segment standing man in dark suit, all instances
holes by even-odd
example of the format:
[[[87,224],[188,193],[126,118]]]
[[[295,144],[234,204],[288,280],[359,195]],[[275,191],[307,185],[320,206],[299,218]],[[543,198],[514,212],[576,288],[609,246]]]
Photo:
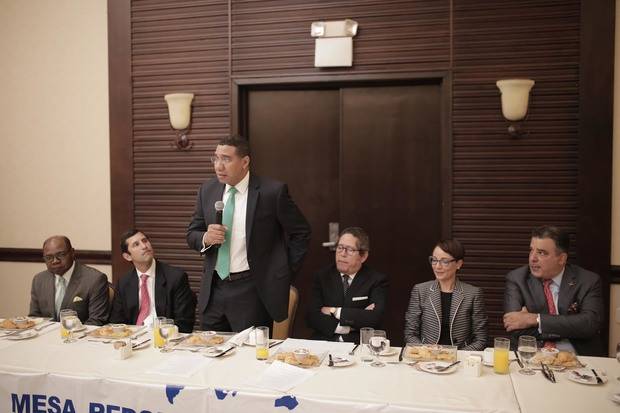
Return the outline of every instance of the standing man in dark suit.
[[[555,226],[542,226],[533,230],[530,244],[529,265],[518,268],[507,274],[504,302],[504,325],[507,331],[513,333],[513,338],[523,335],[531,335],[539,338],[544,346],[555,347],[561,350],[576,351],[578,354],[600,356],[604,354],[600,335],[600,330],[604,319],[601,281],[598,275],[575,265],[567,264],[569,245],[569,235]]]
[[[369,255],[369,237],[363,229],[358,227],[351,227],[341,231],[335,254],[335,263],[320,271],[315,276],[311,305],[307,317],[308,324],[316,331],[312,338],[321,340],[359,342],[359,329],[363,327],[379,328],[385,308],[388,288],[387,276],[368,267],[364,264]]]
[[[60,309],[71,309],[76,311],[79,318],[83,323],[93,325],[102,325],[107,322],[109,311],[109,304],[108,281],[106,275],[93,268],[84,265],[75,261],[73,248],[69,239],[65,236],[58,235],[48,238],[43,245],[43,258],[48,269],[35,275],[32,282],[29,316],[49,317],[58,322]]]
[[[198,192],[195,211],[187,231],[187,242],[190,247],[204,254],[203,274],[197,309],[201,315],[201,328],[224,331],[239,331],[253,325],[271,326],[273,321],[281,321],[287,318],[289,290],[293,276],[299,269],[307,250],[310,237],[310,228],[306,220],[289,195],[286,184],[254,175],[250,171],[250,151],[248,141],[240,137],[231,137],[220,140],[212,160],[217,177],[202,184]],[[221,200],[225,205],[223,212],[222,225],[216,223],[216,211],[214,205]]]
[[[148,237],[140,231],[134,229],[126,232],[121,237],[121,248],[123,257],[134,264],[134,268],[119,281],[113,303],[110,321],[114,323],[124,323],[136,325],[151,325],[156,317],[161,316],[173,319],[181,332],[187,333],[192,332],[195,319],[195,309],[196,303],[194,294],[190,288],[187,274],[182,269],[167,264],[154,258],[154,251]]]

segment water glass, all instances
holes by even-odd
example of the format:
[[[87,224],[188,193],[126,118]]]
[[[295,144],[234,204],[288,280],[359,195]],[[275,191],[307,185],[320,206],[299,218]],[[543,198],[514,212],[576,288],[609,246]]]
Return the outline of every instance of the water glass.
[[[510,340],[506,338],[497,337],[494,341],[494,360],[493,362],[494,372],[498,374],[509,374],[509,358]]]
[[[382,330],[374,330],[373,334],[369,340],[369,347],[375,358],[371,365],[371,366],[376,367],[384,367],[386,364],[379,360],[379,354],[384,350],[385,350],[388,342],[386,336],[386,332]]]
[[[537,345],[536,338],[532,336],[524,336],[519,336],[517,349],[520,358],[524,364],[524,368],[519,370],[520,374],[529,375],[533,375],[536,373],[531,369],[530,362],[535,355],[537,351]]]
[[[63,343],[71,343],[77,341],[73,337],[73,331],[81,326],[81,322],[78,317],[76,311],[68,309],[63,309],[65,310],[61,310],[60,315],[61,328],[68,332],[68,336],[64,339]]]
[[[157,329],[160,337],[160,343],[162,343],[162,347],[165,347],[168,342],[168,338],[170,338],[174,330],[174,320],[166,318],[160,321]]]
[[[360,348],[361,360],[364,362],[369,362],[373,360],[370,354],[369,343],[370,338],[374,332],[374,328],[364,327],[360,329]]]
[[[153,320],[153,326],[152,324],[153,332],[153,347],[161,349],[165,345],[165,341],[160,335],[159,331],[159,327],[161,323],[165,323],[166,319],[166,317],[158,317]]]
[[[264,360],[268,359],[269,355],[269,327],[261,326],[254,329],[256,348],[256,360]]]

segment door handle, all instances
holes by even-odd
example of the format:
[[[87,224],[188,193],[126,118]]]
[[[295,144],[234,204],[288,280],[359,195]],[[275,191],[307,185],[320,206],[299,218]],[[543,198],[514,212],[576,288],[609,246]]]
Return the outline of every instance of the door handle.
[[[335,251],[339,236],[339,222],[328,222],[328,236],[329,241],[322,243],[322,246],[330,249],[330,251]]]

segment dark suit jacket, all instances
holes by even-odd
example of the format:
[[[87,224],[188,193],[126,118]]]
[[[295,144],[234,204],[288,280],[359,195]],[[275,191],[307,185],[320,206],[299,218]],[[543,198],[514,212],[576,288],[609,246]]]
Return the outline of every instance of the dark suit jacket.
[[[341,275],[334,264],[315,274],[311,305],[307,315],[308,324],[315,330],[313,339],[330,340],[338,340],[335,330],[338,324],[342,326],[349,326],[355,329],[349,334],[343,336],[344,341],[359,342],[359,329],[363,327],[379,328],[385,308],[387,298],[388,286],[387,276],[364,265],[355,276],[344,297]],[[326,315],[321,312],[322,306],[333,307],[341,307],[340,320],[330,315]],[[371,303],[375,304],[374,310],[364,310]]]
[[[538,333],[538,328],[519,330],[513,333],[513,338],[523,335],[531,335],[543,340],[568,339],[579,354],[584,355],[603,356],[604,352],[600,336],[600,330],[604,319],[602,294],[600,276],[575,265],[567,264],[565,269],[560,288],[557,307],[558,315],[549,314],[541,280],[531,275],[527,265],[514,270],[507,274],[504,301],[504,312],[520,311],[524,305],[530,313],[536,313],[540,314],[542,334]]]
[[[415,285],[412,290],[409,304],[405,317],[405,342],[412,344],[438,344],[441,333],[441,322],[444,316],[450,316],[450,336],[452,344],[463,350],[476,351],[483,350],[487,343],[487,319],[482,292],[480,288],[461,282],[457,279],[453,292],[450,311],[447,315],[442,314],[441,291],[438,281],[434,280]]]
[[[76,311],[80,320],[85,324],[96,325],[102,325],[106,323],[109,315],[109,298],[108,281],[106,275],[93,268],[83,265],[76,261],[75,266],[62,303],[60,309],[72,309]],[[55,275],[46,270],[35,275],[32,282],[29,316],[50,317],[57,321],[55,311]]]
[[[246,219],[246,239],[247,257],[258,295],[272,318],[276,321],[282,321],[288,317],[288,301],[290,284],[294,275],[298,270],[306,253],[310,236],[310,228],[305,218],[289,195],[286,184],[250,174],[248,192]],[[202,239],[208,225],[216,223],[215,202],[222,200],[225,185],[214,178],[204,183],[198,191],[195,211],[187,231],[187,241],[189,246],[199,252],[202,248]],[[217,248],[210,248],[204,254],[203,273],[198,303],[199,313],[204,313],[210,298],[212,278],[217,257]]]
[[[195,296],[190,287],[187,274],[181,269],[157,260],[154,290],[156,311],[157,315],[173,319],[181,332],[192,332],[194,326],[196,301]],[[139,279],[135,268],[121,278],[118,284],[115,295],[110,318],[110,322],[117,323],[136,324],[139,312]]]

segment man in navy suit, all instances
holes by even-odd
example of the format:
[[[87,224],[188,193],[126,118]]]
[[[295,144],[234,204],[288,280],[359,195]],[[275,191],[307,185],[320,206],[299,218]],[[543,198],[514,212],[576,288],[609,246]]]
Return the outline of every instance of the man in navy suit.
[[[368,267],[364,264],[369,255],[369,237],[363,229],[358,227],[351,227],[342,231],[336,248],[335,263],[318,272],[315,276],[311,305],[307,315],[308,324],[315,330],[313,338],[321,340],[359,342],[359,329],[363,327],[379,328],[385,308],[387,298],[388,284],[387,276]]]
[[[604,356],[600,333],[604,318],[602,290],[600,276],[575,265],[567,264],[569,245],[569,235],[555,226],[542,226],[533,230],[530,244],[529,265],[518,268],[507,274],[504,301],[504,327],[512,334],[515,341],[521,335],[529,335],[537,337],[542,345],[575,352],[582,355]]]
[[[121,248],[123,257],[134,264],[134,269],[121,278],[114,297],[110,319],[111,323],[123,323],[135,325],[151,325],[155,317],[164,317],[173,319],[181,332],[192,332],[195,319],[195,311],[196,301],[195,296],[190,287],[187,274],[180,268],[172,266],[154,258],[154,251],[149,239],[144,233],[134,229],[126,232],[121,237]]]
[[[310,237],[310,228],[305,218],[291,198],[286,184],[252,174],[250,170],[250,150],[248,141],[238,136],[221,139],[212,158],[216,177],[203,183],[198,192],[195,210],[187,231],[187,242],[190,247],[204,254],[203,274],[198,303],[198,311],[201,316],[202,329],[225,331],[240,331],[252,325],[272,326],[273,321],[282,321],[288,317],[288,301],[290,285],[294,275],[299,269],[307,250]],[[214,204],[219,201],[225,204],[220,224],[217,219]]]

